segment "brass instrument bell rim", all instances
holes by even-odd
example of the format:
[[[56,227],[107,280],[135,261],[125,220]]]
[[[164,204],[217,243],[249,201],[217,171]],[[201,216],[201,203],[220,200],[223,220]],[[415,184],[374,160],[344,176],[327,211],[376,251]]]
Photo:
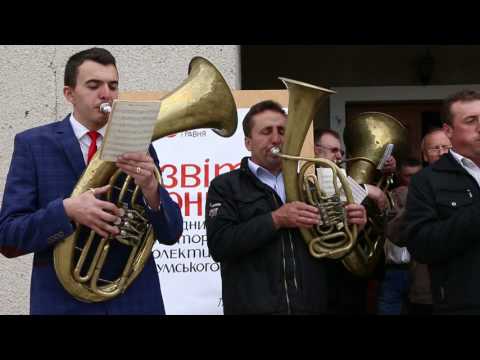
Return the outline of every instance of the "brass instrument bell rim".
[[[203,57],[199,56],[195,56],[190,60],[188,71],[188,76],[190,74],[196,64],[197,63],[204,64],[208,66],[209,71],[215,72],[216,76],[215,78],[221,80],[228,88],[228,84],[223,76],[209,60]],[[232,125],[231,129],[220,129],[210,128],[214,133],[221,137],[226,138],[231,137],[236,131],[238,127],[238,116],[236,111],[235,112],[234,121]],[[223,95],[226,96],[225,102],[231,103],[236,110],[236,104],[232,91]]]
[[[288,78],[284,77],[278,77],[278,79],[282,81],[287,87],[288,89],[288,84],[290,83],[304,87],[306,87],[317,90],[322,90],[320,91],[326,92],[330,94],[336,94],[336,91],[318,86],[311,84]]]
[[[373,117],[378,116],[382,116],[388,118],[397,124],[406,129],[406,127],[402,122],[391,115],[386,113],[380,112],[362,112],[364,113],[360,113],[357,117],[357,120],[363,118]]]

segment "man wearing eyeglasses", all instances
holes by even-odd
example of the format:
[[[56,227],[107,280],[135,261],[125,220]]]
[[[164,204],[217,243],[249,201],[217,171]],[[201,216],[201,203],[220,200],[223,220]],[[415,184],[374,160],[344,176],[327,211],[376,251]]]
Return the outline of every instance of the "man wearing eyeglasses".
[[[447,136],[443,129],[435,128],[427,133],[424,137],[421,145],[423,158],[428,164],[432,164],[438,160],[439,160],[441,156],[449,152],[452,147],[450,140]]]
[[[327,276],[329,292],[329,312],[337,314],[365,314],[367,310],[367,295],[369,279],[361,278],[349,272],[340,261],[327,259]],[[329,129],[323,129],[316,132],[314,150],[316,156],[322,158],[338,163],[343,159],[345,153],[342,148],[340,135],[336,131]],[[369,184],[364,184],[367,191],[367,197],[373,201],[381,211],[386,208],[387,202],[386,194],[379,188]],[[395,172],[396,162],[392,155],[386,162],[383,173]],[[374,277],[382,277],[376,272],[383,273],[383,268],[375,271]],[[379,263],[385,262],[381,259]]]
[[[345,152],[342,148],[340,136],[336,131],[329,129],[322,129],[316,133],[315,140],[315,155],[320,158],[324,158],[331,161],[338,163],[343,159]],[[387,206],[387,198],[383,191],[379,188],[373,185],[368,184],[364,184],[367,191],[367,196],[376,203],[378,208],[382,210]],[[395,157],[391,156],[385,163],[383,171],[385,173],[390,173],[395,171],[396,165]]]
[[[448,142],[433,147],[425,140],[425,154],[433,158],[439,157],[438,161],[423,170],[412,178],[407,200],[405,236],[409,252],[416,261],[427,264],[429,268],[434,307],[434,314],[480,314],[480,287],[478,286],[480,270],[480,229],[479,224],[480,215],[480,92],[465,90],[448,97],[444,102],[443,121],[443,128],[453,147],[448,151]]]

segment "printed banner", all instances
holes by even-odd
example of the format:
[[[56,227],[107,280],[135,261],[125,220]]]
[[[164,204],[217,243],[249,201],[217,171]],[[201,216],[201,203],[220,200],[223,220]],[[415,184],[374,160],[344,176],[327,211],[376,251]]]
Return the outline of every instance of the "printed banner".
[[[228,172],[239,167],[241,159],[249,154],[244,145],[244,137],[241,122],[249,108],[238,109],[239,123],[235,134],[229,138],[220,137],[211,130],[202,129],[187,131],[155,141],[154,146],[160,160],[164,184],[174,200],[180,205],[184,221],[183,234],[178,243],[172,246],[166,246],[156,243],[153,252],[160,280],[166,314],[224,314],[221,296],[221,285],[220,264],[214,262],[210,256],[207,244],[204,212],[209,183],[217,175]]]

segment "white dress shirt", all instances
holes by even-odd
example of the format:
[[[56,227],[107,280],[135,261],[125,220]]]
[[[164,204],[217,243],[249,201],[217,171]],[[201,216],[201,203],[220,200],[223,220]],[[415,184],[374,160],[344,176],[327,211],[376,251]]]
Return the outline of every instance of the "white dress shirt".
[[[278,194],[284,204],[286,201],[286,196],[284,182],[282,172],[275,176],[271,172],[255,163],[248,158],[248,164],[249,168],[252,172],[260,181],[268,186],[274,190]]]
[[[81,150],[84,158],[85,164],[87,164],[88,150],[91,143],[91,137],[87,134],[90,130],[83,125],[74,118],[73,112],[70,116],[70,122],[73,129],[75,135],[80,144]],[[97,149],[98,150],[102,144],[106,129],[106,125],[104,127],[97,131],[101,136],[98,136],[96,141]]]
[[[452,155],[457,161],[477,182],[480,187],[480,168],[471,160],[467,158],[462,155],[457,153],[451,149],[450,150],[450,151]]]

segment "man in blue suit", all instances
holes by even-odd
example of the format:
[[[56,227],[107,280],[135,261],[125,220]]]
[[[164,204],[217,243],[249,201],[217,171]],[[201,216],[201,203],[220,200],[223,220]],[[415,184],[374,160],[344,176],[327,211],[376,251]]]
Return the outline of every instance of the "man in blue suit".
[[[118,75],[115,59],[106,49],[94,48],[75,53],[68,61],[65,70],[64,95],[73,106],[73,112],[63,120],[22,132],[15,137],[14,150],[5,188],[0,218],[0,250],[7,258],[34,252],[31,286],[30,314],[165,314],[156,267],[152,255],[148,259],[142,272],[124,293],[110,300],[98,303],[88,303],[77,300],[63,288],[56,275],[53,263],[53,250],[56,244],[73,234],[79,224],[92,229],[102,237],[113,236],[119,234],[118,222],[124,212],[112,203],[102,200],[102,196],[110,189],[108,185],[88,191],[75,197],[70,196],[90,159],[101,144],[108,118],[100,109],[101,103],[110,103],[118,97]],[[155,177],[154,170],[158,165],[158,160],[151,145],[148,153],[128,153],[120,156],[116,164],[124,173],[131,176],[140,188],[142,195],[138,201],[145,209],[145,215],[153,226],[155,235],[160,243],[171,245],[176,243],[182,232],[182,216],[179,208]],[[115,280],[123,268],[129,248],[112,238],[110,242],[111,247],[102,276],[108,280]]]

